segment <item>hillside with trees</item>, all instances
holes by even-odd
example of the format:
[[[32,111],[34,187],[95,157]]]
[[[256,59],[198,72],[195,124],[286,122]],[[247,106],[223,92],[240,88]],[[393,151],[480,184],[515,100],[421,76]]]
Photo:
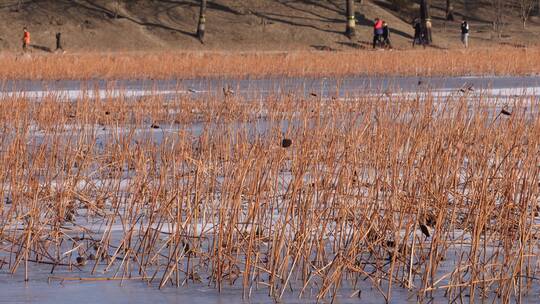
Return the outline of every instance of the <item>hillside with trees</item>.
[[[467,18],[471,28],[471,46],[513,45],[518,46],[536,45],[540,37],[539,0],[360,0],[143,0],[3,0],[0,5],[0,50],[18,52],[21,46],[22,28],[27,26],[32,36],[32,52],[47,52],[54,49],[56,33],[62,32],[63,47],[70,52],[87,51],[187,50],[253,50],[270,51],[293,50],[342,50],[371,49],[373,20],[378,17],[386,21],[390,26],[392,43],[397,50],[411,48],[411,42],[414,31],[410,23],[416,18],[420,18],[426,29],[431,29],[432,48],[460,48],[460,22]]]

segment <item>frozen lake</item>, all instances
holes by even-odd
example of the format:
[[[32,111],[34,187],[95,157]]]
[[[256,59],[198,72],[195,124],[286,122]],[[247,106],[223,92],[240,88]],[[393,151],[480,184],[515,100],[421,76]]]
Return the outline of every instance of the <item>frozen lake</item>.
[[[95,282],[97,281],[85,282],[70,281],[61,283],[57,281],[49,283],[37,280],[26,283],[22,281],[14,281],[11,277],[0,274],[3,278],[0,282],[0,290],[1,294],[0,303],[110,303],[190,303],[213,304],[252,303],[276,303],[263,291],[254,295],[249,299],[241,299],[242,290],[228,287],[218,293],[217,289],[200,284],[185,286],[179,288],[169,287],[160,290],[155,286],[151,286],[139,281],[128,281],[121,284],[117,281]],[[374,293],[370,294],[368,290],[364,290],[361,299],[356,296],[343,295],[334,303],[365,303],[372,304],[381,303],[381,298]],[[393,303],[417,303],[415,295],[400,290],[396,290]],[[304,304],[313,303],[313,298],[300,299],[286,294],[278,303],[291,303]],[[320,303],[330,303],[330,299],[326,299]]]
[[[197,79],[175,80],[126,80],[108,81],[96,80],[74,81],[5,81],[0,84],[1,96],[23,95],[29,97],[41,97],[53,94],[59,94],[73,99],[83,96],[93,97],[98,96],[102,98],[123,96],[134,97],[157,95],[174,96],[180,94],[184,94],[195,98],[209,95],[223,96],[223,90],[227,89],[247,99],[259,100],[268,96],[283,94],[292,94],[296,96],[330,98],[349,98],[360,95],[389,93],[394,94],[409,94],[427,92],[440,96],[446,96],[460,94],[464,91],[468,94],[477,94],[486,93],[490,95],[509,97],[520,95],[538,95],[540,91],[540,76],[511,77],[497,76],[469,77],[432,77],[428,78],[420,77],[388,77],[304,78],[233,79]]]
[[[282,79],[196,79],[188,80],[64,81],[5,81],[1,84],[0,98],[16,96],[39,100],[53,95],[73,100],[85,97],[92,98],[114,98],[122,96],[133,98],[160,95],[166,98],[174,98],[180,95],[187,96],[196,100],[211,96],[222,98],[224,94],[230,93],[248,100],[261,101],[272,95],[292,94],[301,98],[322,99],[347,99],[366,95],[384,98],[390,102],[392,97],[401,95],[430,94],[443,98],[456,97],[477,98],[484,96],[494,99],[499,106],[524,97],[536,97],[540,95],[540,77],[487,77],[459,77],[443,78],[401,77],[383,78],[352,77],[340,79],[319,78],[315,79],[286,78]],[[148,284],[140,280],[95,280],[100,274],[91,274],[89,266],[69,270],[62,266],[51,274],[51,265],[33,265],[29,282],[24,282],[24,274],[22,270],[10,275],[8,267],[0,268],[0,303],[153,303],[275,303],[274,299],[268,296],[268,290],[263,286],[258,290],[253,290],[249,299],[243,299],[241,287],[225,285],[220,292],[203,278],[200,283],[189,281],[186,285],[176,288],[170,284],[161,289],[157,283]],[[368,281],[360,284],[365,284],[361,296],[353,294],[351,286],[343,286],[335,303],[380,303],[384,300]],[[416,303],[416,293],[408,292],[406,288],[397,287],[392,290],[392,303]],[[297,293],[285,293],[279,303],[313,303],[314,299],[308,290],[300,300]],[[158,130],[142,131],[156,135],[160,142],[168,131],[172,133],[179,130],[173,128],[169,131],[165,126]],[[99,235],[98,229],[85,222],[84,216],[81,216],[79,224]],[[109,131],[97,131],[99,140],[110,135]],[[529,300],[533,304],[539,296],[534,289]],[[122,227],[109,230],[114,233],[123,232]],[[34,138],[43,137],[43,133],[35,132]],[[101,277],[110,278],[110,272]],[[330,297],[321,302],[331,302]],[[265,129],[264,125],[255,127]],[[79,277],[87,279],[82,282]],[[489,301],[495,300],[490,296]]]

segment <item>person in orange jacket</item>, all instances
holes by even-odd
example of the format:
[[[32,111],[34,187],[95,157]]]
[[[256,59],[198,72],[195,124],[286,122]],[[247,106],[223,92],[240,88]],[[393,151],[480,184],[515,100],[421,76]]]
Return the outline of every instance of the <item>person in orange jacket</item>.
[[[22,44],[23,52],[26,52],[30,44],[30,34],[26,27],[24,27],[23,30],[23,37],[22,39],[23,45]]]

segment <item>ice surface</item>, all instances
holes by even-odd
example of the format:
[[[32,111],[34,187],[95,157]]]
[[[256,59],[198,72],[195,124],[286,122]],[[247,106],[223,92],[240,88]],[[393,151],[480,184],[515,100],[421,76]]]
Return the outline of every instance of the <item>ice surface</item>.
[[[328,100],[332,98],[349,99],[359,95],[379,96],[389,101],[396,96],[425,96],[431,94],[439,98],[458,97],[477,98],[481,95],[490,97],[494,105],[499,106],[512,102],[518,96],[537,96],[540,92],[540,77],[488,77],[421,78],[415,77],[374,78],[354,77],[339,80],[323,78],[319,79],[196,80],[149,82],[127,81],[116,88],[108,88],[106,82],[96,81],[97,90],[85,89],[83,82],[61,81],[50,84],[39,82],[7,82],[0,93],[0,99],[15,96],[39,100],[51,96],[70,99],[119,97],[136,98],[159,95],[168,96],[185,96],[201,98],[209,94],[220,95],[222,86],[230,84],[241,97],[261,97],[289,92],[293,92],[305,97]],[[199,283],[190,282],[178,288],[168,285],[160,290],[155,282],[150,285],[141,280],[111,281],[63,281],[58,278],[93,278],[101,276],[90,274],[89,267],[71,270],[60,267],[51,275],[51,265],[33,265],[29,282],[24,282],[24,275],[20,270],[12,276],[6,268],[0,269],[0,303],[169,303],[275,303],[263,285],[259,291],[253,291],[250,299],[242,299],[242,289],[237,285],[224,287],[221,293],[204,279]],[[362,287],[362,295],[360,299],[356,296],[351,297],[352,288],[344,285],[340,291],[337,303],[382,303],[382,298],[368,280]],[[396,285],[393,290],[391,303],[416,303],[416,294]],[[77,225],[98,235],[105,231],[104,222],[87,222],[84,214],[80,213]],[[307,292],[301,300],[296,292],[283,294],[282,303],[314,303],[313,295]],[[215,232],[212,223],[196,223],[193,228],[202,236],[211,237]],[[177,128],[164,126],[161,130],[136,132],[149,133],[158,143],[170,132],[175,132]],[[175,229],[169,225],[148,225],[143,222],[142,227],[160,230],[162,234],[171,234]],[[110,230],[115,235],[111,238],[116,241],[126,228],[116,221]],[[102,139],[114,132],[120,134],[128,130],[121,127],[117,130],[98,130],[98,138]],[[115,180],[80,181],[74,189],[87,186],[90,182],[96,186]],[[441,271],[451,269],[457,257],[448,259],[441,267]],[[538,298],[539,292],[536,287],[525,300],[534,303]],[[456,231],[456,237],[468,241],[471,236],[461,231]],[[262,121],[256,123],[254,129],[263,133],[266,124]],[[127,176],[123,181],[118,181],[120,190],[125,189],[130,180]],[[201,126],[195,124],[190,127],[195,135],[200,131]],[[44,136],[39,130],[34,130],[34,137]],[[345,227],[345,232],[350,234],[352,227]],[[282,130],[287,127],[288,122],[283,122]],[[75,235],[80,231],[73,228]],[[330,302],[329,298],[322,302]],[[20,226],[10,228],[24,228]]]

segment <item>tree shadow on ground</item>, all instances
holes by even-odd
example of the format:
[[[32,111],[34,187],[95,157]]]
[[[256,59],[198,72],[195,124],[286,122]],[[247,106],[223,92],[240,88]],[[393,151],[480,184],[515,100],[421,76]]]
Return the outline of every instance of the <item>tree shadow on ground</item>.
[[[196,34],[191,32],[186,31],[166,25],[161,23],[153,22],[142,21],[129,16],[118,14],[111,10],[105,7],[95,3],[89,0],[83,0],[83,3],[79,2],[71,2],[75,5],[81,8],[88,10],[105,14],[108,17],[112,19],[116,18],[119,19],[124,19],[139,25],[144,26],[158,28],[172,31],[183,34],[192,38],[196,38]]]
[[[294,16],[290,16],[278,14],[270,13],[262,13],[252,12],[252,14],[260,18],[263,18],[274,22],[279,23],[290,25],[298,27],[309,28],[324,32],[338,34],[343,34],[343,32],[334,30],[324,29],[314,25],[310,24],[304,24],[297,22],[291,20],[295,20]]]
[[[361,26],[367,26],[371,27],[375,24],[373,20],[366,18],[367,17],[363,14],[360,14],[356,13],[355,16],[356,21],[357,19],[357,24]]]
[[[439,50],[447,50],[448,48],[440,46],[434,43],[433,43],[429,45],[427,45],[427,47]]]
[[[403,37],[408,39],[412,39],[414,38],[411,34],[392,28],[389,25],[390,29],[390,33],[393,34],[395,34]]]
[[[40,45],[36,45],[32,44],[29,46],[33,49],[34,49],[50,53],[52,52],[51,48],[44,46]]]
[[[341,45],[355,49],[367,49],[367,47],[364,43],[348,42],[342,42],[338,41],[337,43]]]
[[[207,4],[207,10],[217,10],[236,15],[243,15],[245,14],[241,12],[232,8],[232,7],[220,4],[212,1],[208,1]],[[155,2],[170,4],[174,6],[170,7],[170,8],[178,6],[189,7],[200,7],[199,1],[189,1],[181,0],[177,1],[173,0],[158,0]]]
[[[386,11],[394,16],[399,19],[409,24],[411,20],[410,20],[415,13],[411,9],[407,8],[403,8],[398,11],[399,10],[396,10],[395,6],[390,3],[384,1],[376,0],[371,1],[376,5],[386,10]]]
[[[336,51],[338,50],[325,45],[311,45],[310,47],[316,50],[321,51]]]
[[[341,23],[345,22],[341,19],[338,19],[327,17],[310,10],[293,5],[290,1],[278,0],[277,2],[284,6],[288,8],[302,13],[311,15],[316,18],[302,17],[298,16],[296,17],[304,20],[319,21],[324,22],[337,23]],[[318,6],[325,9],[341,14],[344,14],[344,12],[340,10],[339,11],[333,10],[327,7],[320,4],[319,2],[312,4],[312,1],[296,1],[292,3],[302,3],[306,4],[307,3]]]
[[[345,27],[345,2],[336,0],[270,0],[277,5],[282,5],[290,10],[291,14],[285,13],[278,13],[271,11],[259,11],[255,12],[251,10],[244,11],[234,7],[223,1],[208,1],[207,11],[220,11],[237,16],[249,14],[275,23],[279,23],[301,28],[308,28],[319,31],[334,34],[343,35],[345,31],[336,30],[334,25],[342,23]],[[196,24],[193,24],[193,31],[185,30],[176,26],[153,20],[148,21],[134,15],[123,15],[101,3],[90,0],[56,0],[63,6],[62,10],[68,11],[71,7],[81,11],[86,11],[89,17],[111,19],[109,20],[122,19],[142,26],[167,30],[185,35],[192,38],[197,38],[195,32]],[[157,11],[169,13],[173,8],[190,9],[199,8],[199,0],[154,0],[157,5]],[[41,0],[28,0],[23,2],[23,10],[34,11],[44,8],[42,6],[47,5],[47,1]],[[357,12],[356,17],[359,26],[373,26],[374,21],[367,19],[365,15]],[[409,34],[396,30],[391,31],[406,38],[412,38]],[[15,2],[3,6],[15,6]],[[343,19],[338,18],[336,14],[343,17]],[[317,7],[311,11],[310,7]]]
[[[464,14],[461,12],[454,10],[453,12],[454,16],[454,20],[458,20],[457,21],[465,19],[469,21],[472,21],[484,23],[491,23],[491,21],[480,18],[480,17],[469,15]],[[435,9],[440,9],[438,10],[446,11],[446,8],[445,8],[435,5],[432,4],[431,7]],[[446,18],[436,17],[431,17],[435,19],[447,21]]]
[[[25,5],[36,1],[34,0],[23,0],[21,1],[11,1],[11,3],[4,3],[0,4],[0,9],[9,8],[13,10],[18,11],[18,9],[23,7]]]
[[[293,1],[296,2],[301,3],[305,5],[311,5],[331,11],[335,13],[341,14],[345,14],[345,9],[343,6],[343,8],[338,4],[336,3],[345,3],[345,1],[341,1],[321,0],[316,1],[310,0],[296,0],[298,1]],[[277,1],[281,3],[286,2],[294,2],[292,1],[285,1],[281,0],[283,1]]]

